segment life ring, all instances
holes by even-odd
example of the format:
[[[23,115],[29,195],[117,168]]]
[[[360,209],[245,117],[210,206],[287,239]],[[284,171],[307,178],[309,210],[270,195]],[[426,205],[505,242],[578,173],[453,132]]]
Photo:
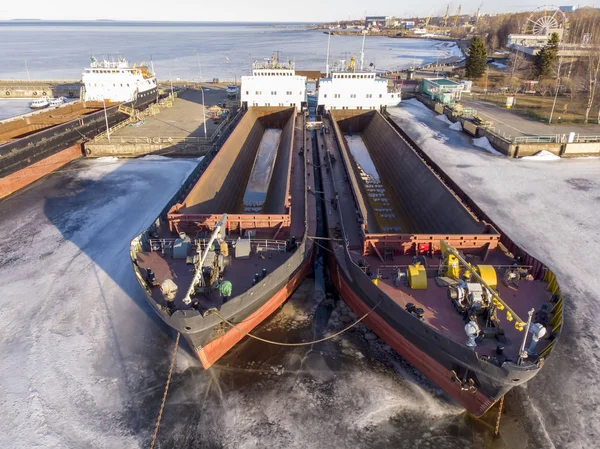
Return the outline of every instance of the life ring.
[[[33,94],[33,96],[37,96],[38,95],[37,91],[34,91]]]
[[[42,96],[47,96],[47,94],[44,90],[42,93]]]
[[[69,91],[68,94],[68,96],[72,98],[74,96],[73,92]]]
[[[89,154],[90,156],[92,152],[91,151],[91,150],[88,148],[85,149],[85,154],[89,156]]]
[[[10,94],[11,96],[10,91],[7,91],[5,92],[6,96],[10,96]]]
[[[159,144],[161,140],[159,137],[155,137],[154,136],[153,141],[155,144]]]
[[[172,137],[169,137],[168,140],[169,143],[172,143],[173,141]]]

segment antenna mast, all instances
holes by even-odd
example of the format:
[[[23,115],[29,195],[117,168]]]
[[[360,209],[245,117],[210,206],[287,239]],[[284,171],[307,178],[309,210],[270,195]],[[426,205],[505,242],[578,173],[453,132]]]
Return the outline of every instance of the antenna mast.
[[[329,77],[329,57],[330,47],[331,31],[329,31],[328,34],[328,44],[327,48],[326,67],[326,77]]]
[[[364,60],[364,50],[366,35],[366,31],[363,30],[362,32],[363,34],[363,38],[361,51],[360,56],[360,68],[361,72],[363,70]]]

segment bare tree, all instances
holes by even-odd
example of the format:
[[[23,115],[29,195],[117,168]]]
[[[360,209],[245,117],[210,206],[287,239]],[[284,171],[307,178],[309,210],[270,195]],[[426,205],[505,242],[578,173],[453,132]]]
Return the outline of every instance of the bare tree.
[[[587,76],[586,78],[588,94],[588,99],[585,111],[584,125],[589,123],[589,116],[595,100],[598,78],[600,71],[600,51],[596,49],[591,51],[587,58]],[[599,114],[599,120],[600,118],[600,112]]]

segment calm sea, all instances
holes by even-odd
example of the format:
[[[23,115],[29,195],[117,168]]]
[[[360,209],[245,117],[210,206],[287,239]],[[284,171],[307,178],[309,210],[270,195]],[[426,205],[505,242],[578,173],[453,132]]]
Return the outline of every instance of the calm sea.
[[[114,57],[121,55],[133,62],[153,62],[159,80],[177,79],[232,80],[250,72],[252,61],[270,56],[279,50],[281,58],[294,60],[298,70],[324,70],[327,50],[327,35],[317,30],[310,30],[308,24],[206,23],[105,22],[0,22],[0,79],[71,80],[80,79],[83,68],[88,66],[92,55],[98,58],[108,55]],[[367,37],[365,48],[365,64],[374,64],[379,70],[397,70],[434,61],[455,53],[458,49],[433,40],[419,39],[395,39],[384,37]],[[331,62],[342,59],[349,60],[351,56],[359,57],[362,40],[361,36],[331,36]],[[16,104],[0,101],[0,118],[27,112],[27,105],[20,109],[16,108]]]
[[[277,26],[265,24],[152,23],[96,22],[55,23],[50,22],[0,22],[0,79],[27,79],[26,61],[31,79],[79,79],[83,68],[89,65],[90,56],[122,55],[132,62],[153,61],[158,78],[164,80],[171,78],[191,79],[200,77],[200,70],[204,80],[215,78],[230,79],[249,73],[252,61],[271,56],[273,52],[280,51],[282,58],[295,60],[297,68],[307,70],[324,69],[327,49],[327,36],[321,31],[309,30],[308,26],[296,25]],[[441,47],[439,41],[416,39],[395,39],[384,37],[366,37],[365,63],[374,63],[378,69],[387,70],[404,69],[414,64],[421,65],[450,53],[449,49]],[[359,56],[362,40],[360,36],[331,36],[331,60]]]

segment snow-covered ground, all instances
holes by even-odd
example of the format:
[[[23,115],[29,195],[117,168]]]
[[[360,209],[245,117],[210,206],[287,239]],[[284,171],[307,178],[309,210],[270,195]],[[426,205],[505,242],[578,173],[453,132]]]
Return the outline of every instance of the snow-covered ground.
[[[521,390],[523,402],[532,428],[548,438],[543,447],[576,448],[598,447],[600,429],[599,396],[600,370],[598,320],[600,313],[600,231],[600,159],[550,160],[533,163],[529,160],[518,160],[495,156],[474,146],[470,137],[465,134],[448,131],[448,125],[438,120],[434,113],[424,109],[410,100],[388,110],[395,120],[411,137],[490,217],[507,235],[536,258],[540,259],[556,273],[565,299],[565,321],[561,338],[541,372]]]
[[[43,448],[140,448],[142,440],[130,423],[131,405],[157,367],[156,360],[168,359],[172,344],[165,327],[148,306],[133,276],[128,256],[130,239],[150,224],[198,162],[190,160],[155,161],[151,160],[117,161],[111,158],[73,163],[10,198],[0,202],[0,302],[2,310],[0,317],[0,447],[16,449]]]

